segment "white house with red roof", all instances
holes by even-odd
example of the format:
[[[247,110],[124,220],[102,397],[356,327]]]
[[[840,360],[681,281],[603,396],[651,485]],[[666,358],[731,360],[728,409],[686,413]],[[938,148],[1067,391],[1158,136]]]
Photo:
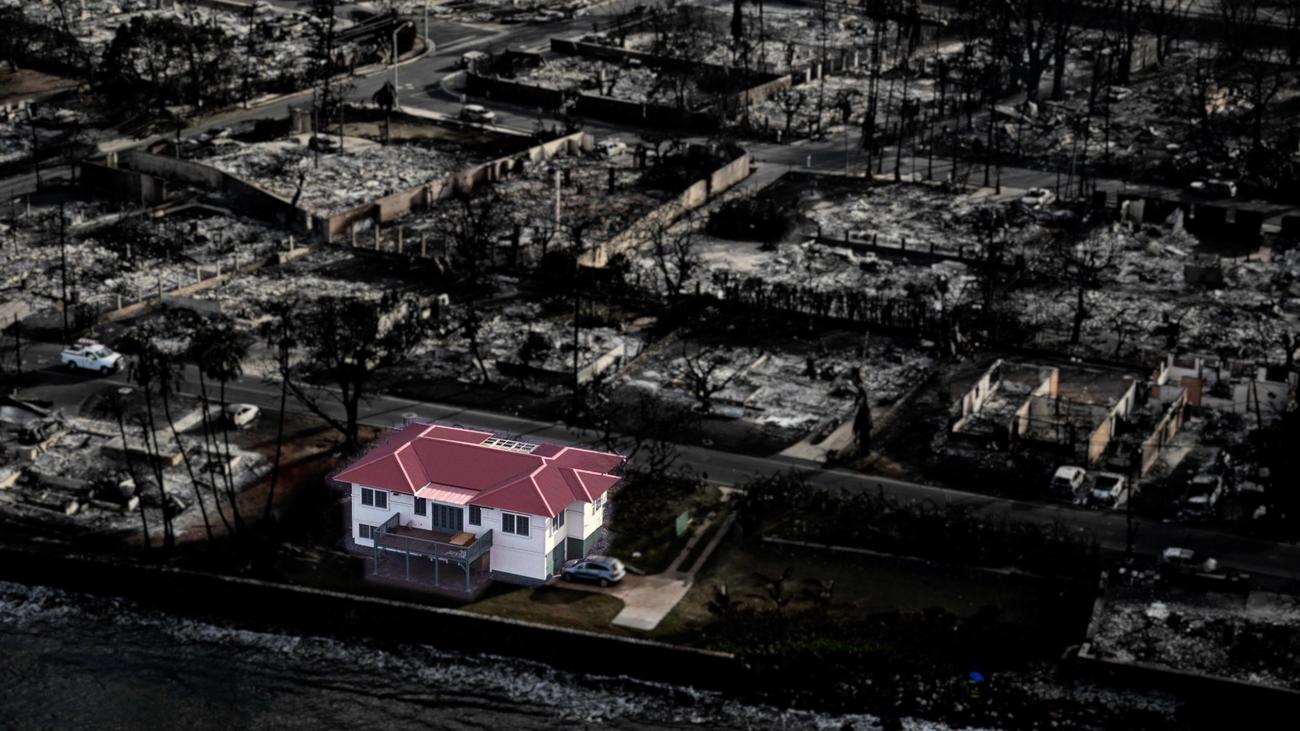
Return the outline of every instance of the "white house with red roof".
[[[554,444],[533,444],[494,436],[491,432],[423,423],[411,423],[334,475],[334,480],[351,485],[351,537],[356,546],[374,549],[376,572],[384,556],[403,555],[409,576],[411,561],[431,560],[437,578],[440,564],[463,569],[467,589],[472,575],[541,582],[558,572],[565,560],[588,555],[602,529],[606,496],[621,478],[612,473],[625,461],[617,454]]]

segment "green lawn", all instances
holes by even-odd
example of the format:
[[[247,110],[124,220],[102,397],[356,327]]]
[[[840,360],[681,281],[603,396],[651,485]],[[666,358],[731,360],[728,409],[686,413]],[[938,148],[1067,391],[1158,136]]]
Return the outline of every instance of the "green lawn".
[[[531,588],[494,586],[479,600],[461,607],[467,611],[576,629],[604,632],[610,632],[610,622],[623,607],[623,602],[618,598],[604,594],[546,586]]]
[[[653,491],[636,486],[625,489],[615,497],[615,513],[611,529],[615,535],[609,552],[629,564],[650,574],[663,572],[684,548],[692,535],[710,511],[717,508],[721,495],[716,486],[706,485],[670,505],[654,501]],[[687,510],[693,519],[684,534],[676,536],[674,522],[677,515]],[[640,552],[640,558],[634,558],[632,554]]]
[[[742,543],[733,537],[725,539],[686,596],[653,634],[661,639],[698,643],[702,632],[714,619],[708,608],[716,587],[725,584],[732,599],[742,601],[747,609],[770,610],[776,606],[765,590],[766,581],[758,576],[779,577],[789,569],[786,594],[792,598],[784,611],[792,614],[813,608],[812,593],[833,580],[827,613],[850,623],[886,613],[917,613],[937,607],[959,617],[970,617],[986,606],[996,607],[1003,621],[1034,624],[1046,593],[1044,588],[1028,581],[914,562],[767,544]]]

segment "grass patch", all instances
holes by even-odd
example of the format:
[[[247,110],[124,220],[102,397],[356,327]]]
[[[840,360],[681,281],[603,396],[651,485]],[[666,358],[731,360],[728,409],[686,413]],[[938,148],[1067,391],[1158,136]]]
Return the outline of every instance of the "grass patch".
[[[701,558],[704,552],[726,519],[726,515],[718,515],[715,519],[704,531],[679,568],[683,571],[690,571]]]
[[[663,480],[636,478],[621,487],[615,501],[615,509],[610,528],[615,536],[609,553],[648,573],[659,573],[665,570],[688,543],[693,530],[720,501],[721,494],[716,486],[694,483],[666,487]],[[693,522],[681,536],[676,535],[675,520],[682,511],[689,511]],[[632,557],[639,552],[640,558]]]
[[[694,586],[654,633],[657,638],[708,647],[716,636],[709,630],[717,619],[708,606],[718,586],[725,585],[732,600],[741,602],[743,610],[776,611],[776,602],[769,589],[770,579],[786,576],[783,587],[784,615],[793,615],[824,607],[825,615],[842,625],[859,623],[874,615],[897,613],[905,615],[939,609],[956,617],[971,617],[991,607],[997,611],[1000,620],[1024,626],[1036,624],[1042,616],[1040,607],[1049,595],[1045,588],[1027,579],[1005,578],[965,570],[883,558],[842,554],[795,547],[742,543],[734,539],[723,540],[711,561],[697,576]],[[819,602],[815,597],[829,586],[829,601]]]
[[[623,602],[618,598],[605,594],[546,586],[525,588],[498,585],[490,588],[480,600],[463,606],[465,610],[482,614],[590,631],[608,632],[610,623],[623,607]]]

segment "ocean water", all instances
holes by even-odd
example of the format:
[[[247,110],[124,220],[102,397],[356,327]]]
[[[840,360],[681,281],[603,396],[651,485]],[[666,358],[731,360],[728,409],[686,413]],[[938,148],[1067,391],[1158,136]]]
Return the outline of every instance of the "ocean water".
[[[826,715],[735,703],[716,693],[614,677],[563,672],[538,663],[513,658],[449,653],[421,644],[372,644],[360,640],[255,631],[166,614],[123,600],[0,581],[0,729],[274,729],[365,728],[369,731],[400,729],[685,729],[877,729],[876,719],[869,715]],[[940,731],[947,727],[912,719],[903,724],[910,731]]]

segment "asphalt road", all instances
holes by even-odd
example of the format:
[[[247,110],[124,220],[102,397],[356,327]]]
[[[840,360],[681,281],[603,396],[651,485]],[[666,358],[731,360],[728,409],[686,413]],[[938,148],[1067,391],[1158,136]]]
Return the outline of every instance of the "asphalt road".
[[[1122,512],[1093,511],[1066,505],[1018,501],[835,469],[824,469],[812,463],[782,458],[745,455],[685,444],[679,450],[683,464],[719,484],[736,485],[755,477],[795,470],[816,486],[853,491],[880,491],[901,500],[963,505],[990,520],[1012,520],[1044,525],[1060,523],[1081,534],[1094,536],[1104,550],[1123,553],[1127,544],[1127,522]],[[1223,567],[1284,579],[1300,580],[1300,546],[1256,540],[1205,528],[1138,520],[1133,543],[1136,553],[1154,557],[1166,546],[1184,546],[1218,558]],[[381,395],[362,405],[361,419],[366,426],[391,427],[402,423],[408,414],[444,423],[461,424],[537,439],[597,445],[592,434],[561,425],[452,405],[426,402]],[[26,390],[32,396],[50,400],[72,415],[91,394],[108,386],[128,386],[125,373],[102,378],[68,374],[58,367],[59,345],[35,343],[25,347],[24,364],[27,371],[42,371],[40,387]],[[268,412],[278,408],[279,385],[246,376],[226,386],[229,401],[255,404]],[[191,396],[198,393],[197,372],[188,366],[180,391]],[[289,410],[301,412],[304,408],[291,398]],[[12,353],[12,340],[5,339],[4,346]],[[330,412],[342,416],[341,406]],[[11,365],[11,354],[2,359]]]

